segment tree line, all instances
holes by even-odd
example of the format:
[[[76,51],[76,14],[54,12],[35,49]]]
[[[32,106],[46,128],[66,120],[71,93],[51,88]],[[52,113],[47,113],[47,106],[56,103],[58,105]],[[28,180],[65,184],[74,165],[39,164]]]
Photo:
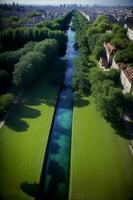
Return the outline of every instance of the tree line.
[[[69,27],[69,23],[72,16],[72,12],[61,19],[57,19],[58,23],[60,24],[60,28],[56,30],[56,28],[52,30],[46,27],[40,27],[42,28],[37,27],[29,28],[25,27],[14,29],[7,29],[0,33],[0,39],[2,46],[2,50],[7,49],[12,51],[7,51],[0,54],[0,85],[1,83],[0,92],[0,113],[1,113],[7,110],[14,98],[14,94],[8,93],[9,88],[13,85],[16,87],[24,87],[25,89],[29,88],[34,84],[36,84],[36,81],[45,74],[49,74],[49,79],[53,85],[60,84],[63,80],[65,69],[65,61],[59,58],[59,56],[64,55],[66,50],[67,40],[67,36],[65,30]]]
[[[14,29],[10,28],[8,28],[0,32],[0,45],[1,43],[0,50],[1,52],[7,50],[11,50],[23,47],[27,42],[34,41],[39,41],[43,40],[47,38],[54,38],[58,40],[59,37],[63,37],[64,31],[66,31],[68,28],[70,21],[72,17],[72,11],[65,16],[60,18],[54,19],[56,20],[45,21],[38,24],[34,27],[19,27]],[[62,52],[63,48],[62,47],[60,52]],[[62,42],[61,40],[61,42],[60,45]]]
[[[87,95],[92,94],[95,100],[98,110],[101,112],[102,116],[112,123],[121,122],[124,112],[132,115],[131,110],[133,110],[133,96],[129,94],[123,94],[119,86],[120,84],[120,74],[118,70],[112,69],[106,72],[99,68],[97,62],[101,55],[105,55],[105,51],[103,47],[103,42],[112,42],[113,43],[120,33],[121,37],[126,38],[127,43],[123,44],[123,48],[128,47],[131,51],[132,46],[132,42],[131,44],[126,37],[126,30],[120,26],[116,24],[111,24],[109,20],[106,16],[98,16],[93,23],[89,23],[85,17],[79,12],[76,12],[73,19],[73,28],[76,32],[76,42],[75,46],[79,52],[79,58],[75,62],[75,67],[73,79],[72,84],[73,82],[73,87],[75,99],[76,102],[81,98]],[[119,50],[118,53],[119,56]]]

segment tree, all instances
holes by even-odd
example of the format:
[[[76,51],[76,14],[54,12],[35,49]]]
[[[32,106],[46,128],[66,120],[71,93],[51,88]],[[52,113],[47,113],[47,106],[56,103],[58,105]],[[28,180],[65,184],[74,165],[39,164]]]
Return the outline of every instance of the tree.
[[[56,39],[58,41],[59,49],[59,53],[60,55],[64,55],[64,54],[66,50],[67,40],[67,36],[64,32],[57,30],[55,31],[49,31],[48,34],[48,38]]]
[[[0,70],[0,87],[1,85],[0,90],[0,94],[3,90],[4,93],[4,90],[8,88],[11,84],[11,78],[8,73],[4,70]]]
[[[105,30],[109,30],[111,27],[109,23],[107,22],[103,22],[103,21],[97,25],[97,27],[99,31],[99,32],[104,33],[107,31]]]
[[[128,47],[128,45],[129,41],[125,38],[125,39],[120,38],[115,36],[111,41],[111,43],[114,47],[115,46],[116,49],[123,49]]]
[[[133,95],[128,93],[126,94],[124,94],[125,103],[124,104],[124,110],[126,114],[128,114],[131,119],[133,119]]]
[[[97,41],[99,38],[101,34],[99,33],[95,33],[97,34],[94,34],[90,37],[88,39],[88,44],[91,54],[96,46]]]
[[[107,75],[109,79],[113,81],[116,85],[118,85],[120,81],[120,71],[117,69],[110,69],[110,70]]]
[[[20,57],[28,52],[33,50],[34,48],[35,43],[34,42],[30,42],[26,44],[24,44],[26,45],[22,48],[15,51],[8,51],[0,54],[0,67],[1,69],[5,69],[7,71],[11,73],[14,69],[14,64],[16,64],[19,60]]]
[[[98,15],[94,23],[93,22],[93,26],[97,26],[100,25],[98,24],[102,22],[106,23],[107,22],[108,24],[109,21],[107,16],[102,15]]]
[[[121,50],[116,53],[115,60],[117,62],[132,63],[133,53],[133,51],[131,51],[128,49],[125,49]]]
[[[115,33],[119,31],[121,29],[121,25],[117,24],[113,24],[112,27],[113,32]]]
[[[90,71],[89,75],[89,79],[91,84],[92,85],[100,81],[102,81],[106,79],[107,79],[107,77],[104,71],[98,68],[92,68]]]
[[[111,41],[111,40],[113,37],[113,33],[112,32],[110,33],[111,32],[108,32],[101,34],[98,40],[97,41],[96,45],[103,46],[103,43],[106,42],[106,43]]]
[[[42,76],[46,68],[46,56],[41,54],[41,53],[33,51],[29,52],[20,58],[20,61],[15,65],[15,69],[13,73],[13,82],[14,82],[16,86],[23,86],[28,87],[32,85],[40,76]]]
[[[45,40],[40,42],[35,45],[35,51],[39,51],[41,53],[46,55],[46,58],[48,65],[54,62],[55,62],[55,60],[58,54],[58,44],[57,40],[53,39],[47,39]]]
[[[7,93],[0,96],[0,112],[3,112],[7,110],[13,101],[14,99],[14,95],[11,93]]]

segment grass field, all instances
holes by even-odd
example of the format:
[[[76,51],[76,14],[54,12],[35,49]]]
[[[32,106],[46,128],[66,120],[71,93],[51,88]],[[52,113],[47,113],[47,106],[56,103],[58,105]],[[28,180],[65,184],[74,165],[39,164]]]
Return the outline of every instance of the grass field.
[[[45,83],[47,81],[42,80],[37,86],[26,92],[24,92],[20,102],[16,107],[13,113],[11,114],[7,123],[0,131],[0,199],[7,200],[25,200],[34,199],[37,190],[41,172],[45,150],[49,133],[52,118],[54,110],[55,101],[57,96],[58,88]]]
[[[93,100],[91,97],[85,101],[84,104],[74,108],[73,117],[73,125],[71,157],[70,185],[70,191],[69,195],[71,200],[133,200],[133,158],[129,150],[128,145],[129,141],[119,136],[119,134],[116,134],[114,129],[97,113]],[[87,106],[87,100],[89,104]]]

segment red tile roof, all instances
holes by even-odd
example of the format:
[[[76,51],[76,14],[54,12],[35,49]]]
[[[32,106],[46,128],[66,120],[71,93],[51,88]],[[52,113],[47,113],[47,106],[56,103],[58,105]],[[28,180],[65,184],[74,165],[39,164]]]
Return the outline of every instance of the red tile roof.
[[[130,82],[133,84],[133,67],[129,67],[128,64],[120,63],[118,63],[119,70],[120,68],[124,73]]]

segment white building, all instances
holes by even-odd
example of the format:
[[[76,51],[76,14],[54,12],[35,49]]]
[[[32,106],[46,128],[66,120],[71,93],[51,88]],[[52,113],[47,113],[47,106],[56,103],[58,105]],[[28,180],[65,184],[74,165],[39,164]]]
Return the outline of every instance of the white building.
[[[112,67],[116,69],[119,69],[120,71],[120,75],[121,83],[123,87],[123,92],[125,93],[129,93],[133,94],[133,68],[128,66],[129,65],[127,65],[123,63],[121,63],[117,64],[113,58],[113,60]]]
[[[89,22],[90,20],[90,16],[85,13],[86,12],[80,11],[81,14],[86,17]]]
[[[130,28],[128,28],[127,35],[129,39],[133,41],[133,30]]]

